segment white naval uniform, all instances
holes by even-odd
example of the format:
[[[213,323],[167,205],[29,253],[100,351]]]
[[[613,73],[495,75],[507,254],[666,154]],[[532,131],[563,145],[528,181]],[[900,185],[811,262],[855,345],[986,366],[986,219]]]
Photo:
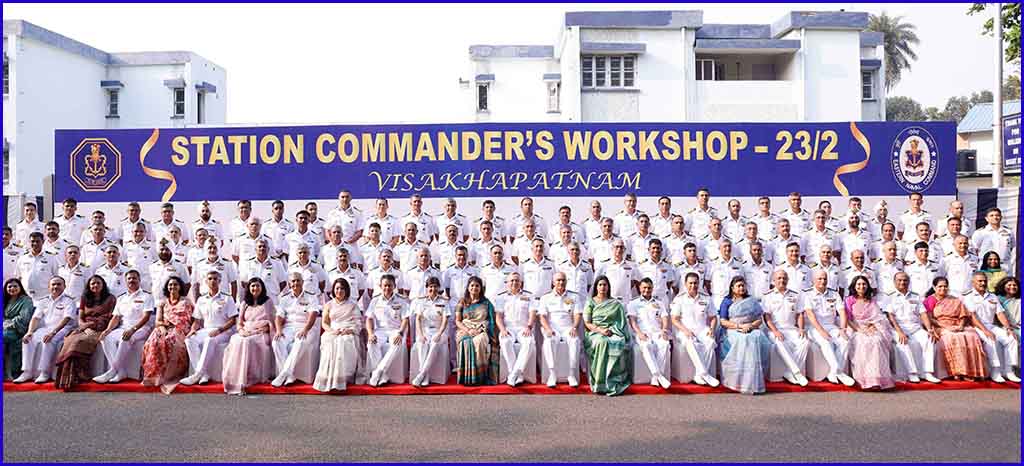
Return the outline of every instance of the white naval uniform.
[[[745,261],[743,264],[743,274],[746,280],[748,293],[753,297],[759,299],[771,291],[772,283],[772,274],[775,268],[762,257],[761,264],[756,264],[751,261]]]
[[[60,265],[64,264],[66,260],[65,253],[66,248],[72,243],[60,237],[57,240],[52,242],[48,239],[44,239],[43,246],[43,252],[49,252],[55,255],[57,260]]]
[[[933,280],[937,277],[946,275],[945,270],[940,263],[929,261],[923,264],[916,260],[905,265],[904,270],[910,277],[910,290],[917,294],[922,296],[926,295],[928,290],[932,288],[933,284]]]
[[[768,332],[776,353],[782,359],[786,366],[785,374],[794,377],[803,373],[809,348],[809,340],[805,337],[801,337],[797,319],[799,315],[805,308],[801,294],[791,289],[781,292],[777,288],[761,299],[764,313],[770,315],[775,327],[783,336],[782,341],[772,332]]]
[[[731,215],[727,215],[722,218],[722,231],[723,235],[732,238],[743,238],[745,227],[749,220],[745,216],[741,215],[735,220]]]
[[[170,224],[165,224],[162,220],[154,222],[151,225],[155,241],[166,238],[166,239],[170,240],[171,236],[169,232],[171,226],[175,226],[181,231],[181,241],[184,243],[190,242],[193,237],[191,229],[186,226],[183,222],[177,219],[172,219]]]
[[[288,274],[294,273],[298,273],[302,276],[303,282],[303,290],[307,293],[318,296],[324,293],[320,288],[320,282],[324,282],[325,290],[327,286],[327,275],[323,268],[316,262],[310,261],[304,265],[294,262],[289,265]]]
[[[587,236],[591,240],[602,236],[601,223],[601,218],[597,219],[591,218],[593,217],[589,217],[581,223]]]
[[[347,269],[343,271],[336,266],[327,272],[327,282],[325,288],[325,293],[329,296],[333,296],[333,284],[339,278],[345,279],[349,286],[350,292],[350,300],[358,303],[367,289],[369,288],[365,274],[361,271],[350,265]]]
[[[679,282],[677,285],[682,289],[685,284],[686,275],[690,273],[695,273],[698,277],[698,282],[699,288],[702,292],[706,291],[709,268],[708,264],[696,257],[694,264],[689,263],[685,257],[680,261],[673,262]]]
[[[577,333],[574,337],[569,334],[571,329],[576,329],[573,321],[575,315],[582,315],[584,306],[582,297],[571,291],[567,290],[562,294],[558,294],[554,289],[540,298],[538,304],[538,315],[546,317],[553,335],[549,336],[545,334],[543,339],[542,350],[544,361],[549,372],[549,377],[555,373],[556,361],[564,357],[568,357],[569,374],[574,376],[579,372],[580,344],[580,336],[577,328]],[[563,355],[558,350],[562,341],[568,345],[568,355]]]
[[[422,211],[418,216],[410,213],[400,219],[399,224],[399,230],[404,238],[405,227],[409,223],[415,223],[417,226],[417,240],[429,245],[433,236],[437,234],[436,227],[436,223],[432,216]]]
[[[134,228],[138,223],[142,223],[145,227],[145,231],[144,240],[155,243],[156,239],[150,222],[140,217],[138,220],[132,221],[127,217],[126,217],[121,220],[120,224],[119,237],[122,238],[126,242],[134,236]]]
[[[653,282],[653,296],[665,303],[670,303],[675,293],[670,284],[678,287],[679,281],[675,269],[670,263],[663,259],[657,262],[649,258],[639,263],[638,268],[641,278],[650,278]]]
[[[845,255],[843,252],[843,244],[840,242],[838,233],[826,227],[822,232],[813,227],[802,235],[808,250],[801,252],[809,258],[812,257],[818,259],[822,246],[828,246],[833,252],[841,257]]]
[[[904,232],[904,236],[909,233],[911,236],[915,235],[917,225],[922,222],[927,222],[930,227],[930,231],[935,232],[936,230],[933,218],[931,214],[924,210],[918,213],[913,213],[908,209],[901,214],[896,225],[899,232]]]
[[[409,270],[416,267],[418,262],[418,252],[422,249],[430,251],[429,244],[418,239],[413,243],[408,243],[404,237],[393,249],[393,258],[398,264],[398,268],[404,271]],[[433,258],[431,254],[431,263],[433,263]]]
[[[78,245],[83,233],[89,226],[90,222],[81,215],[76,213],[72,218],[68,219],[62,213],[52,219],[59,225],[59,237],[66,240],[70,243]]]
[[[278,248],[279,244],[263,233],[258,234],[254,239],[248,233],[234,238],[232,245],[231,256],[238,256],[238,264],[240,265],[244,262],[257,256],[257,243],[262,240],[266,242],[268,256],[273,257],[279,256],[281,251]]]
[[[619,237],[614,235],[610,238],[606,239],[602,236],[593,237],[590,243],[589,252],[595,264],[614,258],[613,244]],[[629,251],[629,246],[624,239],[623,242],[626,249],[623,256],[627,256]]]
[[[972,289],[970,293],[966,294],[962,299],[966,308],[973,313],[980,322],[994,335],[995,339],[990,339],[979,329],[975,329],[985,349],[985,352],[989,359],[992,373],[1011,373],[1013,366],[1019,366],[1019,343],[1012,332],[1001,326],[997,326],[996,314],[1005,312],[994,294],[986,292],[981,294],[976,290]]]
[[[642,296],[636,298],[627,305],[627,316],[635,319],[637,326],[646,336],[646,340],[640,341],[638,334],[635,340],[634,347],[639,350],[655,382],[661,376],[666,376],[665,372],[670,370],[670,338],[667,331],[663,331],[662,319],[668,317],[670,311],[664,299],[653,294],[651,299],[646,299]]]
[[[827,288],[838,291],[846,288],[847,284],[844,270],[842,270],[832,262],[828,266],[824,266],[819,263],[815,263],[809,267],[812,273],[811,280],[813,285],[813,274],[814,274],[821,270],[825,271],[827,278]],[[876,282],[869,276],[869,281],[873,287]]]
[[[323,237],[323,229],[329,229],[336,225],[341,227],[341,233],[342,241],[346,244],[351,241],[357,232],[364,229],[367,224],[361,210],[351,205],[347,209],[343,209],[339,206],[334,208],[328,212],[326,220],[323,222],[321,231],[318,232],[318,236]],[[387,238],[383,241],[389,241],[391,232],[394,224],[392,221],[390,225],[381,225],[381,238]]]
[[[75,300],[76,306],[83,293],[88,280],[92,276],[92,271],[79,261],[73,268],[66,264],[61,266],[58,272],[59,276],[65,280],[65,289],[64,294],[69,297]]]
[[[791,208],[787,207],[784,211],[779,213],[777,223],[783,219],[787,220],[790,225],[790,231],[792,236],[797,236],[801,235],[813,225],[811,214],[805,209],[801,209],[800,212],[793,212]]]
[[[533,255],[532,249],[534,240],[539,239],[543,241],[543,237],[535,233],[534,238],[529,239],[524,235],[517,236],[512,240],[511,249],[511,255],[519,264]],[[545,252],[547,248],[545,243]],[[488,258],[491,256],[488,252]]]
[[[928,318],[923,304],[924,300],[921,296],[909,290],[904,294],[897,290],[885,295],[885,299],[882,304],[885,312],[891,314],[902,332],[907,336],[907,343],[899,344],[897,332],[892,333],[896,359],[896,368],[904,369],[908,375],[917,375],[932,374],[935,369],[935,343],[922,324],[923,319]]]
[[[469,246],[459,241],[450,244],[446,238],[434,243],[431,254],[433,264],[437,267],[442,270],[446,269],[455,265],[456,261],[456,251],[459,246],[465,246],[467,249],[467,254],[469,254]],[[470,261],[470,256],[467,256],[467,261]]]
[[[678,317],[680,321],[694,336],[688,337],[678,329],[674,331],[675,343],[684,347],[695,369],[695,375],[703,377],[709,375],[714,376],[717,372],[714,361],[716,344],[715,334],[709,324],[710,319],[718,315],[715,311],[711,297],[699,291],[696,296],[691,296],[685,291],[677,295],[670,306],[670,317]]]
[[[487,241],[480,239],[474,240],[467,245],[468,251],[467,263],[481,266],[491,261],[491,250],[494,245],[501,246],[503,253],[503,257],[508,258],[509,254],[508,247],[498,239],[492,236],[491,240]]]
[[[314,382],[319,359],[320,331],[320,314],[321,307],[319,295],[304,291],[297,297],[290,288],[281,293],[276,311],[276,318],[283,318],[285,322],[281,338],[274,338],[271,345],[274,353],[276,372],[275,382],[294,378],[306,383]],[[306,337],[298,338],[297,333],[304,329],[311,315],[315,320]]]
[[[165,263],[158,260],[149,265],[147,273],[150,278],[150,292],[158,303],[164,299],[163,290],[166,283],[169,278],[175,276],[182,280],[187,285],[192,282],[185,265],[172,257],[171,260]],[[180,290],[184,294],[185,290]]]
[[[214,296],[206,292],[198,298],[195,304],[192,317],[203,321],[203,327],[184,341],[189,357],[190,375],[208,376],[216,380],[220,380],[221,374],[214,370],[222,359],[224,351],[231,337],[235,332],[235,325],[215,336],[210,334],[222,327],[230,320],[239,314],[233,298],[221,290]]]
[[[63,294],[55,298],[49,295],[36,300],[32,319],[37,321],[36,329],[28,343],[22,343],[22,371],[32,377],[41,375],[52,376],[54,368],[53,362],[57,352],[61,348],[65,336],[77,326],[77,304],[75,299]],[[60,329],[48,343],[44,343],[44,339],[49,333],[53,332],[64,318],[69,318],[67,325]]]
[[[439,372],[443,373],[443,379],[431,378],[428,382],[437,383],[444,383],[450,373],[450,359],[449,355],[451,335],[448,331],[448,327],[444,322],[445,317],[452,321],[452,309],[448,301],[439,294],[437,298],[431,299],[425,295],[413,300],[410,312],[412,316],[417,322],[412,350],[418,357],[419,374],[413,374],[410,369],[409,379],[415,379],[418,375],[425,378],[431,375],[436,364],[444,364],[444,370]],[[440,333],[441,337],[439,341],[434,340]]]
[[[944,256],[946,251],[943,250],[940,243],[934,240],[925,241],[928,245],[928,261],[940,262]],[[905,242],[906,247],[906,251],[903,257],[904,261],[908,263],[912,262],[916,260],[916,252],[915,245],[919,242],[923,242],[919,239],[913,239],[915,240]]]
[[[209,221],[205,222],[200,219],[198,219],[190,224],[190,237],[192,238],[196,237],[196,233],[199,229],[203,229],[207,232],[209,237],[216,238],[219,246],[223,246],[227,238],[226,238],[220,223],[211,218]]]
[[[584,229],[577,223],[570,221],[569,226],[571,233],[570,240],[578,242],[583,247],[587,246],[589,238]],[[557,221],[549,227],[546,239],[548,243],[556,243],[561,241],[561,229],[563,224],[559,221]]]
[[[650,215],[651,229],[656,235],[663,238],[672,235],[672,224],[675,214],[671,212],[669,213],[668,217],[663,217],[660,212]]]
[[[397,371],[391,370],[396,360],[404,360],[406,356],[406,343],[404,337],[396,344],[391,343],[395,336],[399,334],[401,327],[402,321],[410,318],[411,314],[410,306],[407,300],[396,293],[389,298],[379,295],[372,299],[367,311],[367,318],[374,321],[374,333],[377,339],[376,343],[367,341],[367,369],[380,375],[386,379],[382,383],[389,381],[396,383],[404,382],[405,373],[401,375],[401,379],[391,379],[391,375],[397,375]]]
[[[365,263],[358,246],[346,243],[340,243],[336,245],[331,243],[327,243],[322,246],[321,251],[320,265],[326,270],[331,270],[337,266],[338,256],[338,252],[343,249],[348,251],[349,263],[355,266],[361,266]]]
[[[447,294],[453,307],[460,301],[465,294],[469,279],[474,276],[479,276],[479,272],[477,268],[468,264],[464,267],[460,267],[456,265],[442,271],[442,287],[448,290]],[[454,326],[454,321],[451,319],[451,325]]]
[[[244,296],[244,293],[248,286],[248,281],[255,277],[259,277],[264,283],[266,293],[276,305],[280,294],[283,290],[281,284],[287,282],[287,272],[281,261],[268,256],[265,261],[260,262],[256,256],[240,264],[238,274],[240,295]]]
[[[500,239],[510,235],[507,224],[504,218],[497,216],[490,219],[486,219],[482,216],[474,220],[471,227],[471,238],[475,240],[480,239],[482,235],[480,229],[481,223],[485,220],[490,220],[492,227],[492,237]]]
[[[39,255],[34,255],[31,251],[27,251],[17,259],[16,268],[24,290],[34,300],[49,295],[49,280],[58,274],[60,264],[55,254],[40,250]]]
[[[692,236],[685,234],[678,236],[672,234],[663,236],[661,240],[664,247],[664,254],[668,260],[674,264],[685,260],[685,245],[692,242],[697,249],[697,256],[699,260],[701,256],[700,242]]]
[[[710,233],[701,237],[699,241],[697,251],[700,258],[708,262],[716,260],[720,258],[720,247],[722,240],[729,239],[728,237],[722,234],[717,238],[712,237]]]
[[[405,271],[405,281],[407,285],[409,299],[413,300],[427,295],[426,283],[429,278],[437,278],[443,288],[441,272],[436,268],[431,265],[424,269],[418,266]]]
[[[461,241],[469,235],[469,227],[467,218],[462,213],[457,213],[452,217],[448,217],[446,212],[434,217],[435,224],[434,229],[439,238],[445,238],[446,232],[448,225],[454,225],[458,228],[456,234],[457,240]]]
[[[777,265],[776,270],[781,270],[785,271],[788,277],[787,288],[793,290],[799,290],[811,288],[813,283],[812,271],[809,267],[801,263],[791,264],[787,261]]]
[[[495,267],[493,263],[489,263],[485,266],[479,268],[479,275],[484,285],[486,297],[493,302],[500,292],[507,290],[507,284],[506,280],[509,274],[513,272],[520,272],[519,268],[506,262],[499,267]]]
[[[514,237],[522,236],[524,233],[524,226],[527,220],[521,212],[512,217],[507,236]],[[547,222],[540,216],[536,214],[532,214],[532,218],[535,228],[535,235],[539,236],[543,238],[547,237]],[[498,231],[495,229],[494,235],[498,235]]]
[[[771,212],[768,216],[764,216],[759,212],[749,219],[758,225],[758,239],[766,244],[766,250],[769,241],[775,236],[777,229],[777,224],[781,217]]]
[[[93,273],[103,278],[106,283],[111,294],[119,295],[127,291],[127,284],[125,276],[129,269],[122,263],[118,263],[113,268],[105,262],[93,270]]]
[[[883,294],[888,294],[896,291],[894,279],[896,274],[904,270],[904,262],[897,258],[890,263],[883,259],[876,259],[873,263],[873,268],[876,270],[879,288]]]
[[[709,226],[712,218],[720,218],[716,208],[709,206],[707,210],[703,210],[698,207],[691,208],[685,216],[685,225],[692,234],[699,237],[706,235],[709,231]],[[724,230],[724,221],[723,228]]]
[[[571,260],[567,259],[561,262],[557,266],[557,271],[564,273],[566,275],[567,283],[566,285],[567,289],[573,291],[582,296],[590,296],[591,289],[595,278],[593,265],[581,258],[578,264],[572,264]]]
[[[978,256],[983,258],[986,253],[993,251],[997,253],[1001,260],[1001,265],[1003,269],[1012,273],[1015,268],[1015,263],[1016,257],[1014,253],[1017,247],[1016,238],[1012,230],[1004,226],[995,229],[990,225],[986,225],[985,227],[974,232],[971,238],[971,242],[977,252]]]
[[[552,280],[556,272],[555,264],[545,256],[539,261],[532,256],[520,261],[519,266],[520,272],[523,277],[523,289],[536,296],[541,296],[552,289]]]
[[[359,242],[358,248],[363,259],[363,270],[368,271],[373,269],[379,267],[380,252],[391,247],[385,242],[381,241],[376,244],[371,243],[368,238],[365,238]]]
[[[16,245],[12,241],[8,246],[3,248],[3,280],[5,284],[10,279],[19,277],[19,273],[17,266],[18,258],[24,253],[24,249]]]
[[[714,261],[710,266],[707,273],[714,305],[716,309],[721,303],[724,298],[729,295],[729,288],[731,280],[735,277],[739,276],[743,276],[743,264],[736,257],[732,257],[727,262],[721,258]]]
[[[646,236],[641,236],[640,231],[635,231],[626,237],[624,242],[628,248],[627,252],[631,254],[631,258],[638,263],[649,256],[649,245],[652,240],[659,239],[656,235],[649,231]],[[663,256],[666,256],[663,249]]]
[[[151,278],[149,272],[150,265],[157,260],[157,252],[152,243],[146,240],[138,244],[133,240],[125,242],[121,256],[122,261],[127,265],[129,269],[134,269],[140,273],[141,286],[146,289],[151,288]]]
[[[974,272],[979,270],[980,266],[980,261],[978,257],[968,253],[963,257],[951,250],[943,259],[942,263],[948,280],[949,288],[948,293],[955,296],[962,296],[968,293],[972,290],[971,279]]]
[[[296,261],[298,258],[298,250],[301,245],[306,245],[309,249],[309,256],[311,261],[319,261],[321,256],[320,254],[322,241],[320,237],[315,234],[311,229],[307,228],[305,234],[296,230],[284,236],[284,241],[287,246],[286,251],[288,255],[289,261]]]
[[[279,221],[270,218],[261,225],[261,233],[267,235],[275,243],[270,254],[275,256],[273,251],[278,251],[282,252],[286,250],[287,246],[285,239],[286,235],[296,230],[295,224],[290,220],[283,218]]]
[[[868,263],[874,258],[871,245],[874,243],[873,239],[867,231],[862,229],[855,234],[847,230],[837,236],[838,251],[840,251],[840,265],[846,266],[852,263],[851,255],[854,250],[861,250],[865,255],[865,262]]]
[[[382,293],[382,289],[380,285],[381,278],[386,275],[392,275],[395,280],[395,294],[399,293],[399,290],[407,290],[408,286],[405,278],[405,274],[393,265],[387,269],[379,267],[373,269],[367,274],[370,288],[372,289],[371,298]]]
[[[508,375],[522,375],[526,370],[527,364],[534,359],[536,341],[533,327],[528,329],[531,313],[536,314],[539,301],[528,292],[524,290],[517,294],[512,294],[507,291],[500,293],[496,302],[496,311],[500,314],[506,329],[510,335],[499,335],[499,348],[502,358],[502,363],[509,368]]]
[[[633,232],[637,231],[637,219],[643,212],[637,209],[632,214],[628,213],[624,210],[620,210],[613,219],[614,233],[619,236],[625,238],[629,237]]]
[[[44,234],[45,238],[45,224],[38,220],[38,218],[30,222],[23,219],[14,226],[13,237],[13,242],[24,247],[28,248],[29,244],[29,237],[31,233],[38,232]]]
[[[613,258],[609,258],[597,263],[597,270],[594,276],[604,276],[608,278],[610,283],[610,293],[612,297],[618,300],[625,305],[629,303],[637,294],[635,283],[639,282],[641,278],[640,272],[635,262],[624,259],[620,262],[615,262]]]
[[[791,232],[790,236],[786,238],[776,235],[771,242],[772,255],[776,265],[780,265],[788,261],[787,247],[791,243],[797,243],[799,247],[799,256],[806,256],[815,257],[815,254],[809,254],[807,245],[805,239],[798,235]]]
[[[133,293],[127,292],[119,296],[112,315],[120,317],[119,326],[113,330],[100,342],[100,346],[106,359],[110,371],[119,376],[126,376],[136,372],[141,365],[141,346],[145,343],[154,326],[153,314],[155,309],[155,305],[151,294],[141,288]],[[122,337],[126,330],[133,328],[146,316],[150,316],[145,325],[132,334],[129,340],[123,342]],[[138,360],[127,360],[136,355],[140,356]]]
[[[805,325],[808,334],[821,351],[829,367],[830,375],[846,374],[848,364],[848,357],[849,339],[844,330],[839,328],[839,313],[845,312],[845,307],[842,297],[833,289],[827,288],[823,293],[815,288],[803,291],[804,306],[804,312],[811,311],[819,324],[829,336],[824,336],[812,325]]]
[[[865,264],[862,269],[856,269],[851,265],[844,267],[841,272],[839,285],[840,289],[847,290],[857,276],[864,276],[868,280],[870,287],[877,289],[878,287],[878,282],[877,275],[874,269],[866,264]]]
[[[212,262],[207,258],[196,263],[192,268],[191,283],[199,285],[198,295],[208,294],[209,289],[206,283],[206,275],[211,271],[215,271],[219,272],[221,286],[226,288],[230,293],[230,284],[238,280],[238,273],[236,268],[234,262],[223,258],[219,258]]]
[[[738,257],[744,262],[750,262],[752,258],[750,250],[752,243],[748,238],[744,237],[733,244],[733,255]],[[769,264],[776,264],[775,260],[774,251],[770,243],[762,240],[757,240],[762,246],[762,260]]]
[[[380,238],[382,242],[389,243],[393,238],[402,237],[402,231],[398,218],[390,214],[385,215],[385,217],[380,217],[376,214],[365,218],[363,226],[364,232],[364,238],[367,234],[369,229],[369,225],[376,222],[380,228]],[[330,216],[327,220],[330,221]]]

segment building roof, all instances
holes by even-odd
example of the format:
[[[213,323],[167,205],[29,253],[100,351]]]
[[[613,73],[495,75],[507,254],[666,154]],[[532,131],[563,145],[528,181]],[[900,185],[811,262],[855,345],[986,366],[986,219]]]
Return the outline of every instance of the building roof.
[[[587,28],[619,28],[642,29],[670,29],[699,28],[703,23],[703,12],[698,10],[654,11],[639,10],[641,11],[589,11],[569,12],[565,13],[565,27],[576,26]]]
[[[994,120],[993,103],[976,103],[964,117],[957,127],[957,133],[969,133],[985,131],[991,131]],[[1003,101],[1003,116],[1015,114],[1019,114],[1021,110],[1021,100]]]
[[[84,43],[23,20],[3,20],[4,36],[14,35],[34,40],[106,65],[119,66],[181,64],[189,62],[200,55],[187,51],[130,52],[124,53],[109,53]]]

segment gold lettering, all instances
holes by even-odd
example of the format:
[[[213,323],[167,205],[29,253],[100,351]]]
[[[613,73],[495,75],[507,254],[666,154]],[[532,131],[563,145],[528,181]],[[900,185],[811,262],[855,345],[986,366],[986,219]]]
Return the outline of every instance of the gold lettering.
[[[206,144],[210,141],[208,136],[194,136],[190,138],[190,143],[196,147],[196,165],[200,166],[204,165],[205,161],[205,157],[204,148]]]
[[[304,155],[303,151],[304,143],[304,135],[300,134],[296,136],[288,135],[284,136],[284,164],[290,164],[293,158],[297,164],[304,164]]]
[[[709,133],[707,137],[707,152],[710,159],[717,161],[724,159],[728,149],[728,144],[724,133],[716,130]]]
[[[585,132],[575,131],[563,131],[563,139],[566,149],[567,160],[572,161],[576,160],[578,153],[580,160],[584,161],[588,160],[590,151],[590,142],[591,134],[589,131]]]
[[[522,132],[516,131],[509,131],[505,133],[505,138],[504,145],[505,153],[504,160],[512,160],[513,154],[517,160],[525,161],[525,156],[522,147],[524,140],[524,136]]]
[[[382,133],[370,134],[372,133],[363,133],[361,139],[362,146],[363,162],[385,162],[385,157],[383,148],[385,144],[385,135]]]
[[[432,141],[428,132],[421,132],[418,136],[418,143],[415,155],[415,161],[418,162],[425,158],[433,161],[437,160],[434,150]]]
[[[412,149],[412,135],[406,132],[401,134],[393,133],[388,133],[388,162],[404,162],[411,159]]]
[[[637,155],[634,146],[636,141],[636,137],[634,133],[630,131],[616,131],[617,159],[620,160],[624,160],[624,156],[628,156],[630,160],[637,160]]]
[[[449,158],[454,161],[458,161],[458,140],[455,132],[450,134],[442,132],[438,132],[438,160],[443,161]]]
[[[352,163],[358,160],[360,147],[358,139],[353,133],[343,133],[338,141],[338,148],[339,160],[345,163]]]
[[[499,152],[501,147],[500,139],[502,135],[500,131],[485,131],[483,136],[484,144],[484,151],[483,149],[484,160],[489,160],[493,161],[497,160],[501,160],[501,153]]]
[[[242,146],[247,140],[246,136],[238,135],[232,135],[227,138],[229,144],[231,144],[233,150],[234,164],[238,165],[242,164]]]
[[[332,162],[336,155],[334,149],[324,153],[324,143],[334,144],[335,138],[330,133],[322,133],[317,138],[315,146],[315,153],[320,162],[326,164]]]
[[[473,161],[478,159],[480,155],[482,146],[481,144],[480,135],[475,132],[468,131],[462,133],[461,141],[462,149],[462,153],[461,160],[466,161]]]
[[[536,143],[538,148],[535,152],[535,156],[542,161],[550,160],[554,155],[554,147],[552,143],[553,135],[550,131],[544,130],[539,132],[536,137]]]
[[[695,157],[691,156],[692,151],[696,151],[696,160],[703,160],[703,131],[696,131],[694,134],[695,138],[691,140],[691,133],[688,131],[683,131],[682,136],[683,156],[684,160],[688,161]]]
[[[609,160],[613,155],[615,149],[612,135],[608,131],[602,130],[594,134],[594,144],[593,149],[595,157],[600,160],[605,161]],[[603,149],[602,146],[602,141],[603,143]]]
[[[210,165],[214,165],[219,162],[225,165],[230,165],[230,162],[228,158],[227,149],[223,137],[218,136],[213,139],[210,156],[208,163]]]
[[[281,143],[276,135],[265,135],[261,140],[259,145],[261,161],[265,164],[270,165],[277,163],[281,156]],[[268,147],[272,147],[272,152],[268,151]]]
[[[188,148],[187,149],[188,139],[183,136],[178,136],[172,139],[171,146],[174,153],[172,156],[172,163],[179,166],[183,166],[189,163],[190,155]]]
[[[738,160],[738,152],[741,150],[746,148],[748,144],[748,137],[745,131],[730,131],[729,135],[730,139],[730,160]]]
[[[680,155],[679,134],[674,131],[668,131],[662,134],[662,143],[665,147],[665,149],[662,153],[662,157],[667,160],[672,161],[678,160]]]

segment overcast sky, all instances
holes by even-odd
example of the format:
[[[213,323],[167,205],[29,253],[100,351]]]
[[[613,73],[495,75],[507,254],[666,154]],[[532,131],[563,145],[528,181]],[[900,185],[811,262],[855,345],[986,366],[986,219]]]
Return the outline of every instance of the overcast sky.
[[[905,20],[916,25],[921,42],[917,49],[918,59],[891,95],[907,95],[927,106],[942,107],[948,97],[992,88],[994,77],[994,46],[991,38],[980,35],[985,16],[966,16],[967,4],[836,4],[764,5],[683,4],[421,5],[62,5],[3,4],[3,18],[29,21],[108,52],[190,50],[228,69],[228,123],[431,122],[455,121],[465,110],[460,108],[458,78],[467,77],[469,44],[553,44],[566,11],[701,9],[706,23],[772,23],[791,9],[861,11],[905,16]]]

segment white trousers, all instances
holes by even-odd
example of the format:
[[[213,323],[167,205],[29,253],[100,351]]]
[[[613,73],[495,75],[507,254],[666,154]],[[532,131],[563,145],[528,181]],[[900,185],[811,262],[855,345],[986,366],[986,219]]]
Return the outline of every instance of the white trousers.
[[[210,371],[212,362],[221,360],[226,347],[234,333],[233,329],[221,333],[214,337],[210,335],[217,328],[204,328],[199,330],[193,335],[185,340],[186,348],[189,356],[190,374],[203,374],[209,376],[220,377],[219,371]]]
[[[549,336],[545,335],[542,346],[542,351],[546,365],[550,373],[555,373],[556,361],[565,356],[558,352],[559,342],[565,342],[568,347],[568,352],[569,374],[577,374],[579,370],[580,343],[579,336],[571,337],[569,335],[570,328],[563,329],[551,328],[555,335]]]
[[[901,365],[906,368],[909,374],[920,375],[930,373],[934,373],[935,369],[934,365],[935,357],[935,343],[931,338],[929,333],[925,329],[920,329],[908,335],[907,343],[903,344],[899,344],[894,332],[893,337],[896,358]]]
[[[701,330],[692,337],[688,337],[681,332],[676,332],[675,336],[677,345],[682,345],[686,350],[695,370],[695,375],[700,376],[712,375],[717,372],[714,362],[715,351],[717,344],[714,336],[709,336],[705,330]]]
[[[997,327],[993,326],[988,329],[994,334],[995,339],[988,339],[981,330],[976,330],[984,346],[986,354],[988,355],[993,372],[1012,370],[1012,366],[1019,366],[1019,344],[1012,334],[1008,332],[1002,327]]]
[[[525,329],[508,327],[507,329],[511,335],[499,337],[500,351],[502,357],[502,361],[506,368],[510,368],[508,374],[523,374],[526,370],[526,366],[533,357],[535,350],[535,338],[533,334],[523,335]]]
[[[130,365],[141,366],[141,350],[153,327],[147,326],[135,332],[129,340],[123,342],[122,337],[126,328],[124,325],[108,333],[110,334],[100,342],[101,348],[107,361],[109,369],[122,376],[126,374]],[[134,354],[140,356],[138,360],[130,360]]]
[[[807,331],[813,341],[820,349],[829,367],[829,371],[831,375],[837,375],[841,373],[846,373],[848,365],[848,354],[849,340],[846,336],[840,329],[833,327],[823,327],[829,334],[830,339],[827,339],[820,334],[816,328],[811,328]]]
[[[29,342],[22,344],[22,371],[31,376],[47,375],[48,376],[52,375],[53,369],[53,361],[57,353],[62,346],[63,339],[73,327],[71,325],[67,325],[55,334],[48,344],[43,342],[44,337],[51,332],[54,328],[37,328]]]
[[[427,342],[423,343],[418,338],[414,345],[417,349],[417,353],[419,357],[419,375],[428,376],[441,351],[441,348],[449,346],[449,342],[448,333],[443,329],[426,327],[418,329],[427,338]],[[439,342],[435,342],[434,338],[443,331],[443,336]]]
[[[273,339],[271,344],[274,355],[276,368],[276,377],[284,374],[285,378],[299,376],[305,382],[310,382],[315,376],[315,371],[311,374],[306,374],[307,370],[300,374],[296,374],[296,369],[300,361],[308,361],[313,355],[314,350],[318,348],[320,338],[319,331],[319,323],[316,323],[304,338],[297,338],[296,334],[304,327],[285,327],[282,333],[282,339]]]
[[[776,352],[784,362],[786,366],[785,375],[794,376],[799,373],[803,374],[809,347],[809,340],[805,338],[801,338],[797,329],[780,329],[779,331],[784,336],[784,340],[780,341],[775,337],[774,333],[770,333],[774,348]]]
[[[664,375],[662,368],[666,367],[670,353],[670,341],[659,336],[654,337],[650,336],[660,332],[645,332],[648,336],[647,340],[643,341],[636,339],[636,345],[640,352],[652,376]]]
[[[393,365],[396,361],[398,356],[402,354],[405,348],[405,340],[404,338],[396,344],[392,344],[393,337],[398,334],[398,329],[392,330],[377,329],[375,332],[377,339],[376,343],[367,342],[367,366],[371,371],[375,371],[381,374],[389,374]],[[403,382],[401,381],[392,381],[395,382]]]

